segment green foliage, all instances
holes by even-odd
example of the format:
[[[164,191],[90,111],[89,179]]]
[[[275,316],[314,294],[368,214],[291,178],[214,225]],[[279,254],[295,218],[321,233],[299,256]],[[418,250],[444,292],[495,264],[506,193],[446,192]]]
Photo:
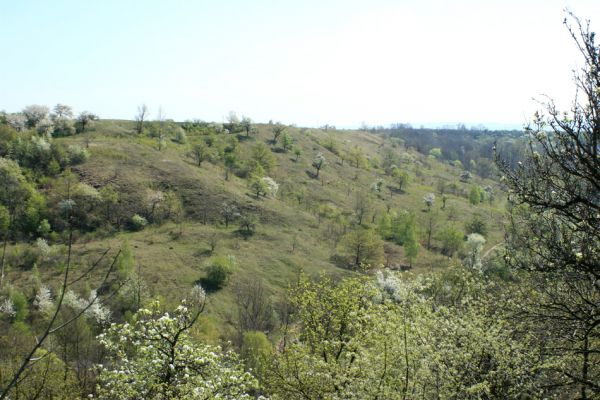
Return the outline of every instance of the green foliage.
[[[254,145],[251,149],[251,159],[250,166],[252,170],[259,166],[266,172],[270,172],[275,165],[275,159],[269,147],[263,142],[259,142]]]
[[[487,224],[480,216],[476,215],[465,225],[466,234],[477,233],[485,237],[488,232]]]
[[[19,166],[15,161],[0,157],[0,204],[6,206],[11,213],[20,206],[26,203],[33,193],[34,191],[32,185],[28,183]]]
[[[394,216],[389,213],[383,213],[379,218],[377,222],[377,230],[383,239],[388,240],[393,238],[392,225],[393,218]]]
[[[292,147],[293,143],[293,139],[292,138],[287,132],[284,132],[281,137],[281,145],[284,152],[288,152]]]
[[[134,270],[135,266],[135,258],[129,242],[127,240],[122,243],[121,250],[117,263],[117,267],[116,269],[118,278],[123,281],[129,277]]]
[[[470,204],[475,205],[477,205],[481,203],[485,198],[485,194],[482,189],[478,186],[477,185],[473,185],[470,189],[469,194],[469,200]]]
[[[14,320],[18,322],[23,322],[27,317],[29,313],[29,307],[28,302],[26,297],[23,293],[19,291],[13,290],[10,296],[10,298],[13,304],[15,313]]]
[[[205,143],[200,142],[193,145],[190,153],[192,157],[195,161],[198,167],[202,166],[202,162],[206,160],[210,157],[210,153],[208,148]]]
[[[262,176],[256,175],[258,174],[253,174],[250,178],[248,182],[248,187],[255,195],[258,199],[261,195],[265,196],[268,192],[268,187]]]
[[[136,214],[132,216],[130,221],[132,229],[136,231],[142,230],[148,223],[147,219],[142,216],[138,215],[140,214]]]
[[[75,398],[79,398],[82,394],[77,379],[76,372],[56,354],[40,348],[33,356],[36,361],[29,369],[25,380],[13,388],[9,393],[9,398],[38,399],[49,399],[66,400]],[[10,370],[5,363],[0,368],[0,387],[4,386],[2,380],[3,376],[11,376],[16,371]]]
[[[544,389],[534,380],[541,375],[535,346],[529,347],[528,337],[517,340],[505,326],[511,317],[496,306],[497,298],[486,293],[490,290],[481,279],[460,268],[451,274],[452,282],[442,274],[435,274],[404,278],[394,275],[378,275],[377,288],[359,279],[346,279],[336,285],[328,280],[313,282],[302,279],[291,295],[291,301],[297,311],[299,330],[276,355],[269,373],[268,386],[275,398],[299,399],[304,398],[352,399],[379,398],[391,399],[414,398],[495,398],[520,399],[525,393],[536,399]]]
[[[397,166],[393,166],[391,172],[391,174],[398,186],[398,190],[401,192],[405,191],[406,187],[407,187],[409,182],[410,182],[410,178],[409,174],[405,171],[400,170]]]
[[[326,158],[320,153],[318,153],[314,159],[311,165],[315,168],[316,172],[315,177],[318,177],[321,169],[326,166],[327,162]]]
[[[434,157],[437,159],[441,159],[442,157],[442,152],[441,148],[433,148],[429,151],[429,155]]]
[[[463,245],[464,238],[464,234],[453,226],[447,226],[438,233],[437,238],[441,243],[441,249],[442,253],[446,255],[451,257],[456,253],[460,251]]]
[[[0,205],[0,238],[3,238],[8,232],[10,224],[10,214],[7,208],[2,205]]]
[[[373,229],[358,227],[344,235],[338,247],[338,252],[352,265],[356,268],[361,268],[376,267],[383,262],[384,254],[383,243],[380,237]]]
[[[247,369],[261,380],[265,378],[266,371],[273,355],[273,347],[266,335],[262,332],[258,331],[248,331],[243,334],[242,344],[240,354],[244,362]]]

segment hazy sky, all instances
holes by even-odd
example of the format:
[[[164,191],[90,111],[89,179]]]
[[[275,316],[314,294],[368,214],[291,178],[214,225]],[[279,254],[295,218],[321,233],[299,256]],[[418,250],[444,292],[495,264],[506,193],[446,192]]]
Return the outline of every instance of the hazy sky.
[[[0,108],[14,113],[28,104],[71,104],[76,111],[89,110],[105,118],[133,118],[137,105],[146,102],[154,115],[161,106],[168,118],[221,121],[232,110],[258,121],[278,120],[303,126],[315,126],[327,123],[342,126],[358,126],[361,122],[386,125],[393,122],[436,124],[463,122],[469,124],[522,124],[538,106],[531,98],[546,94],[558,99],[569,99],[572,92],[571,72],[581,61],[562,22],[565,6],[582,17],[592,19],[592,28],[600,31],[600,0],[402,1],[365,0],[239,1],[138,1],[114,0],[90,1],[0,0],[0,35],[2,42],[0,69]]]

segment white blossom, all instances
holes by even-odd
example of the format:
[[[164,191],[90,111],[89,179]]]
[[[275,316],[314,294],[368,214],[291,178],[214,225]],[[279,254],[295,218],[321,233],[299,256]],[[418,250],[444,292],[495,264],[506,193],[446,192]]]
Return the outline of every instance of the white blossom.
[[[52,310],[54,306],[52,296],[50,290],[47,286],[41,286],[39,289],[34,301],[34,306],[41,312],[47,316]]]
[[[0,313],[2,313],[8,315],[9,317],[13,317],[16,313],[16,311],[14,307],[14,304],[10,298],[7,298],[3,300],[0,300]]]

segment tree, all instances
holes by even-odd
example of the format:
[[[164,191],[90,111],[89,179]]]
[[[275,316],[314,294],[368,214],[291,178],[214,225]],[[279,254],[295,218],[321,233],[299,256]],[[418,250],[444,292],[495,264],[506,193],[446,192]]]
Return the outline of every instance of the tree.
[[[25,212],[28,201],[34,193],[33,187],[28,183],[19,166],[15,161],[0,157],[0,206],[5,207],[10,217],[7,229],[4,234],[2,257],[0,263],[0,287],[2,287],[4,275],[6,245],[8,238],[8,231],[13,230],[18,216],[20,216]]]
[[[278,140],[278,139],[286,130],[286,126],[279,123],[273,125],[271,129],[273,134],[272,144],[276,144]]]
[[[315,178],[318,178],[320,170],[326,165],[327,161],[323,155],[322,153],[318,153],[316,157],[314,159],[312,163],[312,165],[315,169],[316,171]]]
[[[260,176],[256,174],[253,174],[248,182],[248,186],[255,195],[257,199],[262,195],[265,196],[269,193],[269,188],[266,181]]]
[[[467,253],[466,264],[471,268],[478,271],[481,271],[482,267],[481,253],[484,245],[486,241],[482,235],[475,233],[470,233],[467,238]]]
[[[469,201],[471,205],[476,205],[480,204],[482,200],[482,195],[481,190],[478,185],[473,185],[470,190],[469,193]]]
[[[238,155],[234,152],[230,152],[225,154],[224,158],[225,176],[225,180],[229,180],[230,173],[234,171],[237,167],[239,162]]]
[[[348,159],[353,163],[356,168],[358,168],[364,165],[365,163],[365,159],[363,151],[360,147],[356,146],[354,146],[348,153]]]
[[[256,228],[257,220],[255,215],[248,212],[242,212],[239,221],[240,231],[244,238],[251,236]]]
[[[97,394],[98,399],[193,399],[197,398],[252,399],[251,392],[256,389],[257,383],[255,379],[241,368],[236,356],[230,352],[223,353],[220,348],[198,343],[191,340],[188,332],[195,324],[204,308],[204,291],[199,287],[195,287],[192,294],[174,312],[161,315],[159,302],[154,302],[150,307],[139,310],[133,323],[114,324],[99,338],[109,354],[108,362],[99,367],[100,373],[98,377]]]
[[[429,193],[423,197],[423,202],[425,203],[428,212],[431,212],[435,199],[435,194],[433,193]]]
[[[252,124],[252,120],[248,117],[243,117],[240,123],[240,124],[242,128],[246,133],[246,137],[250,137],[249,136],[252,131],[253,126]]]
[[[229,223],[240,217],[240,215],[238,207],[234,204],[228,203],[224,203],[221,208],[220,213],[223,218],[224,224],[225,222],[225,227],[228,228]]]
[[[556,370],[560,377],[555,384],[578,391],[579,398],[587,399],[600,394],[600,344],[598,340],[600,333],[600,254],[598,248],[600,241],[600,147],[600,51],[588,21],[584,22],[569,13],[564,22],[583,59],[583,65],[575,74],[574,81],[578,94],[572,104],[570,112],[561,113],[551,99],[542,104],[545,111],[536,113],[532,123],[526,128],[529,138],[524,159],[514,169],[501,153],[496,153],[497,165],[509,190],[514,205],[509,227],[506,259],[513,268],[534,271],[532,281],[541,295],[527,314],[534,320],[547,326],[549,349],[561,349],[549,353],[553,358],[567,360],[565,366]]]
[[[487,225],[485,221],[479,216],[475,215],[466,225],[465,223],[465,229],[467,234],[473,233],[477,233],[485,237],[487,234]]]
[[[49,108],[45,106],[37,105],[29,105],[24,108],[21,113],[26,117],[27,126],[30,128],[36,128],[40,123],[48,118]]]
[[[248,331],[243,334],[240,353],[247,369],[253,373],[259,380],[264,380],[268,366],[272,359],[273,355],[273,347],[271,343],[264,332],[260,331]]]
[[[192,158],[194,159],[198,167],[200,167],[203,161],[207,160],[209,158],[210,152],[207,146],[202,142],[198,143],[197,143],[192,147],[191,154]]]
[[[267,289],[261,280],[257,279],[246,279],[235,283],[233,288],[235,296],[236,312],[234,320],[238,336],[238,343],[242,344],[244,333],[252,331],[257,331],[265,333],[269,333],[275,327],[274,314],[274,308]]]
[[[254,170],[259,164],[267,173],[271,171],[275,164],[275,159],[269,147],[265,143],[259,142],[251,148],[251,159],[253,164],[252,166]]]
[[[396,181],[398,185],[398,191],[403,192],[408,183],[410,179],[409,175],[406,171],[402,171],[397,167],[393,168],[392,169],[392,176]]]
[[[383,242],[380,237],[373,229],[358,227],[345,235],[342,239],[339,246],[339,252],[356,268],[367,267],[365,266],[375,267],[383,263],[384,255]]]
[[[77,119],[78,125],[79,123],[78,130],[79,132],[83,133],[93,122],[94,121],[98,120],[98,116],[88,111],[83,111],[78,115]]]
[[[149,110],[146,104],[142,104],[138,106],[137,113],[135,117],[136,125],[136,129],[135,129],[138,134],[142,134],[144,129],[144,124],[149,114]]]
[[[372,201],[370,196],[367,191],[360,190],[355,193],[353,208],[356,218],[356,222],[358,225],[362,225],[364,221],[366,215],[372,207]]]
[[[442,253],[450,257],[460,250],[463,244],[464,234],[453,226],[447,226],[439,232],[437,239],[441,242],[442,245],[441,249]]]
[[[438,221],[438,211],[436,210],[429,209],[427,216],[427,219],[425,229],[425,233],[427,238],[427,242],[426,246],[428,250],[431,250],[431,240],[434,235],[434,231],[437,225]]]
[[[302,149],[299,147],[294,145],[293,152],[295,156],[295,161],[297,162],[299,158],[302,154]]]
[[[286,132],[284,132],[281,137],[281,144],[284,151],[284,152],[288,152],[291,147],[292,147],[293,143],[292,137]]]
[[[53,112],[55,117],[59,119],[62,118],[70,119],[73,118],[73,112],[72,107],[62,104],[58,103],[53,109]]]

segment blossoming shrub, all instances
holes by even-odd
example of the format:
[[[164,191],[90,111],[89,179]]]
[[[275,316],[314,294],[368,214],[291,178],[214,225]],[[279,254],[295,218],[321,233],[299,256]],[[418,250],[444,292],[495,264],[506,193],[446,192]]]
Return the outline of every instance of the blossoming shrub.
[[[147,309],[140,309],[132,323],[113,324],[98,338],[109,353],[109,363],[98,366],[99,370],[97,393],[97,398],[114,400],[123,399],[250,399],[258,384],[255,378],[244,370],[234,353],[224,352],[218,347],[201,344],[191,341],[187,331],[197,319],[199,312],[189,301],[183,301],[173,314],[160,312],[160,304],[156,301]]]

